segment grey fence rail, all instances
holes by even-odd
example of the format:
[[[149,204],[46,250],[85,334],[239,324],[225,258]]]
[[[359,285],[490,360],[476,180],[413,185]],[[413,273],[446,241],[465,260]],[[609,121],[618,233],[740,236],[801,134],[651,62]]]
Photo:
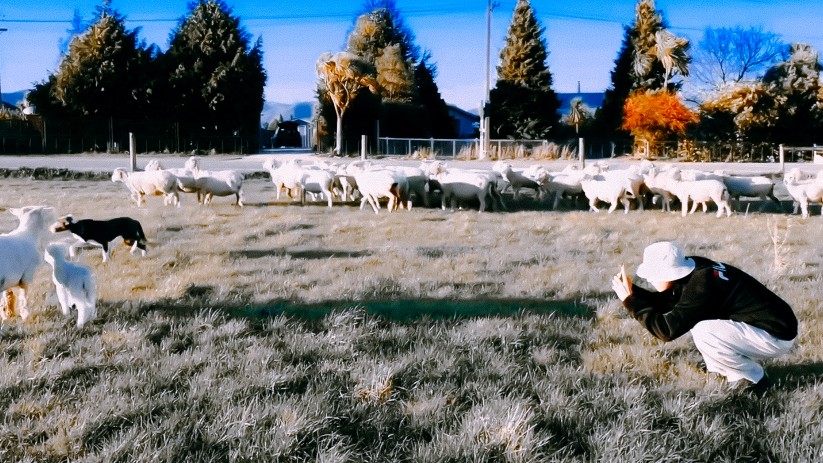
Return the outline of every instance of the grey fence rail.
[[[659,145],[653,158],[660,159],[675,159],[698,162],[779,162],[782,148],[784,162],[800,163],[805,162],[823,162],[823,146],[801,147],[770,144],[699,142],[687,140]],[[378,141],[378,155],[423,158],[464,159],[478,159],[480,152],[480,143],[478,139],[448,139],[396,138],[380,137]],[[580,142],[576,139],[551,141],[543,140],[489,140],[488,159],[578,159]],[[640,156],[646,153],[636,153],[636,147],[628,140],[609,141],[583,139],[584,155],[585,159],[603,159],[636,154]]]

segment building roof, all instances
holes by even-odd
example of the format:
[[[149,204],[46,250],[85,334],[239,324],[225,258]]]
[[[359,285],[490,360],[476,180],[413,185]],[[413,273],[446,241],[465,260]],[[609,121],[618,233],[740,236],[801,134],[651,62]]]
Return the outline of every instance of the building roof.
[[[449,111],[450,115],[454,115],[458,116],[475,121],[479,121],[479,115],[473,113],[465,110],[454,105],[449,104],[447,107]]]

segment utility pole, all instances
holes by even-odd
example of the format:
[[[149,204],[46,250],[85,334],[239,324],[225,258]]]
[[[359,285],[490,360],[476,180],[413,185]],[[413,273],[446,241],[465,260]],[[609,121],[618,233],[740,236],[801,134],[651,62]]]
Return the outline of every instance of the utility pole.
[[[480,109],[480,147],[478,155],[479,160],[488,158],[488,152],[490,133],[490,119],[485,113],[485,109],[489,102],[490,96],[490,53],[491,47],[490,43],[492,10],[500,4],[488,0],[486,15],[487,19],[486,36],[486,47],[484,99]]]
[[[2,92],[2,88],[1,75],[0,76],[0,108],[4,107],[3,106]],[[5,28],[0,28],[0,34],[7,31],[9,29]],[[0,75],[2,71],[2,66],[0,66]]]

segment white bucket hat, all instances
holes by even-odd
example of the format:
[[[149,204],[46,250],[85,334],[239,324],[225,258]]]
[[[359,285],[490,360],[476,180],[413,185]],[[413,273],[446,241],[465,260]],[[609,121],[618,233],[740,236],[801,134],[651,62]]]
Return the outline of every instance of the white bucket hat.
[[[648,281],[674,281],[682,278],[686,276],[694,270],[695,264],[694,260],[685,257],[681,248],[676,243],[663,241],[655,243],[646,247],[644,251],[643,261],[637,269],[637,275],[642,278]]]

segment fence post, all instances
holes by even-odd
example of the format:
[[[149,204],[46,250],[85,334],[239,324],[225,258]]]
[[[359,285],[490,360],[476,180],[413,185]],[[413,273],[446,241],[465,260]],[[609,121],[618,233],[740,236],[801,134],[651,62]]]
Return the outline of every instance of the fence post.
[[[585,166],[584,137],[580,137],[579,140],[579,159],[580,167],[582,168],[586,167]]]
[[[367,156],[367,135],[363,134],[362,136],[361,134],[361,160],[365,160]]]
[[[785,167],[784,165],[785,161],[784,152],[784,148],[783,144],[779,144],[779,157],[780,167],[781,173],[785,173]]]
[[[133,173],[136,169],[136,138],[133,132],[129,132],[129,146],[130,168]]]

